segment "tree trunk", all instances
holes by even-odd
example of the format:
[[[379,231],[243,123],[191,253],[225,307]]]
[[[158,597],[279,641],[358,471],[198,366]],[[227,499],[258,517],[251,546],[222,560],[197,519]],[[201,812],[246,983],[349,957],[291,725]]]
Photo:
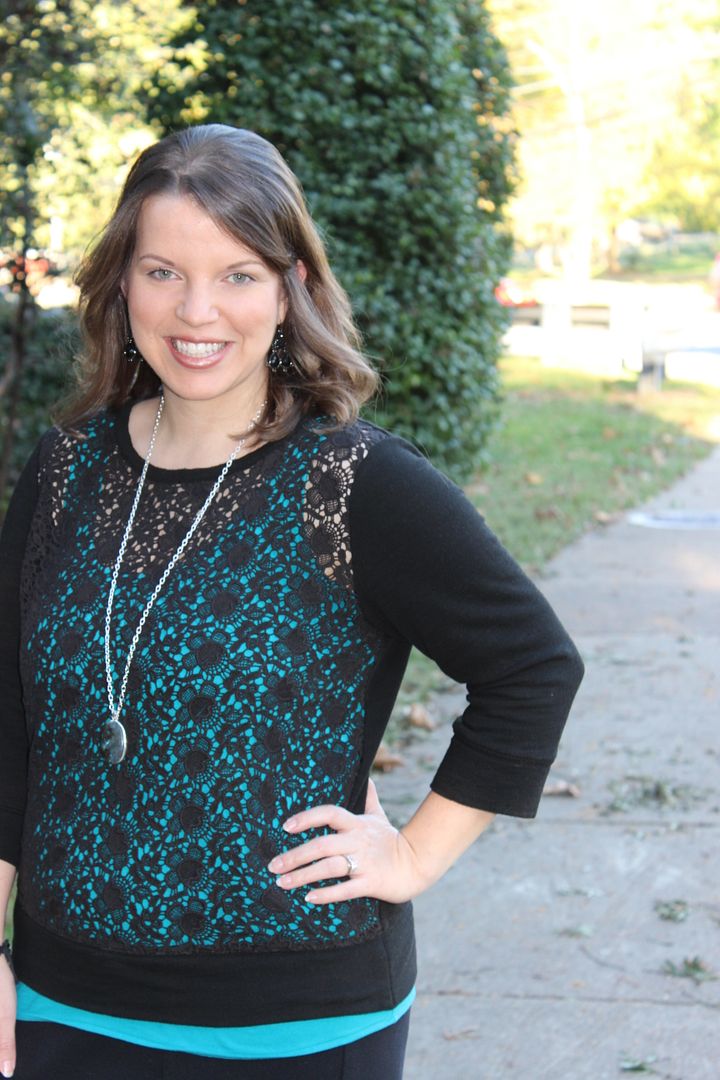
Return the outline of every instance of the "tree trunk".
[[[0,506],[4,503],[15,441],[22,387],[22,379],[26,356],[26,341],[27,317],[33,302],[26,283],[26,276],[24,268],[18,276],[19,291],[11,331],[11,347],[9,369],[10,380],[6,387],[6,403],[2,444],[0,452]],[[21,257],[21,267],[27,266],[24,251]]]
[[[22,224],[23,230],[18,254],[17,269],[14,274],[14,292],[18,294],[11,331],[11,345],[9,367],[0,392],[0,396],[7,394],[2,443],[0,450],[0,506],[4,505],[10,472],[19,416],[22,393],[22,379],[25,367],[27,336],[27,318],[32,310],[34,302],[27,283],[27,251],[31,243],[34,221],[32,195],[28,167],[24,171],[24,182],[22,192]]]

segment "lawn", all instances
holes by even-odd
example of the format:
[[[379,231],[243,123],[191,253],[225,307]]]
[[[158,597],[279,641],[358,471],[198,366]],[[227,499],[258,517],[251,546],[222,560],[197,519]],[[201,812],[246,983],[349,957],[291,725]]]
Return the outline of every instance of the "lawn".
[[[536,359],[505,359],[500,367],[505,397],[501,422],[488,447],[488,464],[465,489],[509,551],[533,575],[561,548],[590,529],[604,527],[620,513],[665,488],[707,454],[720,439],[720,390],[670,383],[660,390],[639,393],[633,380],[610,380],[573,371],[545,368]],[[448,682],[428,659],[414,651],[388,734],[389,744],[400,742],[408,735],[403,718],[410,703],[423,700]]]
[[[639,253],[626,261],[624,268],[617,273],[605,272],[599,276],[605,279],[627,281],[642,281],[653,283],[707,282],[716,249],[711,245],[700,245],[675,251],[650,252]]]
[[[661,390],[638,393],[633,380],[610,380],[573,371],[545,368],[538,360],[512,358],[502,362],[501,373],[505,396],[501,424],[489,444],[489,464],[467,488],[468,494],[511,553],[531,572],[537,572],[563,545],[669,485],[708,452],[720,434],[720,390],[669,383]]]

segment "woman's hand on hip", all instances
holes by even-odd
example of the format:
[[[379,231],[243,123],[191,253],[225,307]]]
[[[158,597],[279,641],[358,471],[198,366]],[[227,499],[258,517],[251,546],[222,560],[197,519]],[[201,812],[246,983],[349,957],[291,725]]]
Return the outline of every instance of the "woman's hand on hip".
[[[342,879],[339,883],[312,890],[304,898],[312,903],[321,904],[361,897],[371,897],[396,903],[410,899],[422,892],[432,882],[423,871],[416,853],[404,835],[391,824],[379,801],[374,782],[370,778],[364,814],[355,814],[337,805],[323,805],[295,814],[283,826],[290,834],[298,834],[310,829],[328,827],[334,831],[326,835],[316,837],[275,857],[269,864],[269,871],[280,875],[276,882],[282,889],[294,889],[330,879]]]
[[[0,1072],[5,1078],[13,1075],[16,1061],[15,1040],[15,1028],[17,999],[14,976],[5,957],[0,957]]]

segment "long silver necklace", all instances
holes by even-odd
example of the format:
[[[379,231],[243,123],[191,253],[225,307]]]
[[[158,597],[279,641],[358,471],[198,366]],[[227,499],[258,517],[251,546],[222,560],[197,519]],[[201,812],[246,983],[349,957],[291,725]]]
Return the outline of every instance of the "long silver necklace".
[[[105,617],[104,644],[107,693],[110,716],[104,727],[102,748],[111,764],[119,764],[124,759],[127,749],[127,731],[119,719],[125,700],[129,673],[140,636],[152,608],[175,565],[181,557],[218,492],[233,462],[244,445],[264,410],[266,402],[261,405],[249,426],[248,432],[236,445],[183,539],[170,559],[161,577],[147,602],[132,639],[127,656],[118,699],[114,698],[110,657],[110,639],[112,608],[121,564],[128,544],[155,443],[164,404],[162,391],[150,443],[129,517],[114,566]]]

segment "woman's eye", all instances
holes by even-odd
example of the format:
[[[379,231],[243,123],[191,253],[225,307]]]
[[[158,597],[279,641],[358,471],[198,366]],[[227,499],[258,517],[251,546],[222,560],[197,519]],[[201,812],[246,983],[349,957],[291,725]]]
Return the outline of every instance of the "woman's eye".
[[[172,271],[166,268],[157,268],[149,272],[149,276],[159,280],[169,280],[174,276]]]
[[[229,279],[232,283],[239,284],[243,284],[252,280],[252,278],[247,274],[240,272],[230,274]]]

